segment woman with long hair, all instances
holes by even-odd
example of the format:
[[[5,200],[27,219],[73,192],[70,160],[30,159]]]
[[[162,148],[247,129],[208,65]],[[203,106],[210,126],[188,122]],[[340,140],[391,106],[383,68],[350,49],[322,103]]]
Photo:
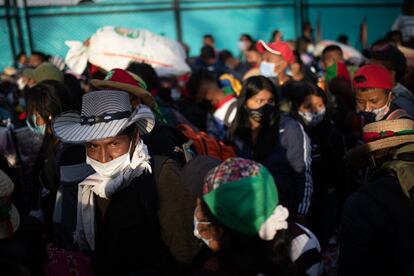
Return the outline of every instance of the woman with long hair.
[[[76,222],[76,211],[71,210],[65,206],[77,206],[70,203],[76,204],[77,184],[94,171],[85,163],[85,148],[82,146],[63,143],[55,136],[52,130],[52,122],[57,115],[65,111],[75,109],[77,100],[68,88],[63,84],[57,81],[51,80],[47,80],[37,84],[28,90],[26,97],[26,101],[27,125],[33,132],[39,136],[42,141],[42,145],[33,170],[33,186],[31,202],[31,215],[45,221],[48,227],[48,238],[52,239],[58,246],[69,249],[73,249],[72,238],[75,224],[70,222]],[[73,197],[67,197],[67,195],[76,195]]]
[[[291,81],[281,88],[281,92],[285,95],[290,105],[290,114],[302,124],[311,141],[312,149],[312,170],[314,189],[313,198],[313,202],[310,213],[311,222],[310,226],[319,239],[323,247],[326,245],[329,239],[333,235],[338,219],[338,190],[342,195],[345,185],[346,174],[343,158],[345,151],[344,139],[331,119],[330,112],[327,103],[327,98],[323,90],[312,84],[302,81]]]
[[[268,78],[261,76],[256,76],[245,80],[238,102],[237,114],[227,134],[227,141],[235,146],[239,157],[247,158],[262,163],[270,172],[278,184],[281,203],[288,208],[293,217],[301,221],[307,213],[309,208],[312,194],[312,180],[310,168],[311,160],[309,139],[300,123],[289,115],[281,114],[278,107],[279,100],[277,88]]]

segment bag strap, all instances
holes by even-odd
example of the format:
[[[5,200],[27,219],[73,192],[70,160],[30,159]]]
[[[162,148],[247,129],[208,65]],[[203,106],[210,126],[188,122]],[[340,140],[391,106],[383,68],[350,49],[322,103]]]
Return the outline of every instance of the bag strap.
[[[224,126],[228,128],[231,126],[231,122],[229,122],[229,119],[231,115],[235,108],[236,110],[238,101],[237,100],[233,102],[232,102],[226,112],[224,119]]]
[[[386,118],[386,120],[392,120],[404,118],[410,119],[414,119],[404,110],[399,108],[390,113]]]
[[[154,164],[154,176],[156,183],[159,183],[159,180],[162,169],[165,163],[169,158],[169,157],[162,155],[155,155],[153,156]]]

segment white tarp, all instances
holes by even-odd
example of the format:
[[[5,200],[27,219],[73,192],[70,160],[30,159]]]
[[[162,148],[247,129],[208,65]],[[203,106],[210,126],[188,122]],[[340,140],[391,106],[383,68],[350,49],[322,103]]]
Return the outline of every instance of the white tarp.
[[[177,42],[143,29],[138,29],[132,30],[110,26],[106,26],[97,30],[91,37],[88,43],[83,43],[79,41],[64,41],[69,48],[65,61],[69,68],[77,74],[81,74],[86,67],[88,61],[93,64],[102,68],[107,71],[116,68],[126,69],[130,61],[144,62],[152,65],[160,76],[173,75],[178,76],[191,71],[185,60],[186,56],[182,46]]]
[[[336,45],[340,47],[342,49],[344,57],[345,60],[358,65],[365,59],[361,52],[360,52],[356,49],[348,45],[343,44],[336,41],[326,40],[322,40],[324,41],[319,42],[316,46],[313,54],[316,56],[320,56],[321,55],[324,48],[330,45]]]

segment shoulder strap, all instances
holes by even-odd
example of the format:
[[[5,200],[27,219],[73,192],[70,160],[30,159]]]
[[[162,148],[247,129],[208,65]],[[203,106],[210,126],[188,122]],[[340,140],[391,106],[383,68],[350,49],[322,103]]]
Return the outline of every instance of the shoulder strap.
[[[229,126],[230,128],[231,122],[229,122],[229,119],[231,115],[235,108],[236,110],[238,101],[236,100],[237,101],[233,101],[230,105],[226,112],[224,119],[224,126],[228,128]]]
[[[403,109],[399,108],[390,113],[386,118],[386,120],[392,120],[404,118],[410,119],[414,119]]]
[[[159,155],[155,155],[154,157],[153,155],[154,165],[154,176],[156,183],[159,183],[159,179],[161,172],[162,168],[165,163],[169,158],[167,156]]]

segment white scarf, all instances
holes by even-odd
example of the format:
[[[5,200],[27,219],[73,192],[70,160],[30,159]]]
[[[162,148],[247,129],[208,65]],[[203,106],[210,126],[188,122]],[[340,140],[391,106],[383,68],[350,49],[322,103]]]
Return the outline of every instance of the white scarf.
[[[152,172],[151,167],[149,162],[150,158],[148,151],[147,146],[141,141],[136,147],[132,157],[130,165],[128,166],[115,176],[109,178],[100,176],[96,173],[91,175],[79,184],[78,191],[77,224],[74,236],[74,241],[78,244],[80,249],[90,249],[94,250],[95,246],[95,216],[94,193],[102,198],[109,198],[118,191],[129,185],[133,179],[138,178],[144,171]]]

